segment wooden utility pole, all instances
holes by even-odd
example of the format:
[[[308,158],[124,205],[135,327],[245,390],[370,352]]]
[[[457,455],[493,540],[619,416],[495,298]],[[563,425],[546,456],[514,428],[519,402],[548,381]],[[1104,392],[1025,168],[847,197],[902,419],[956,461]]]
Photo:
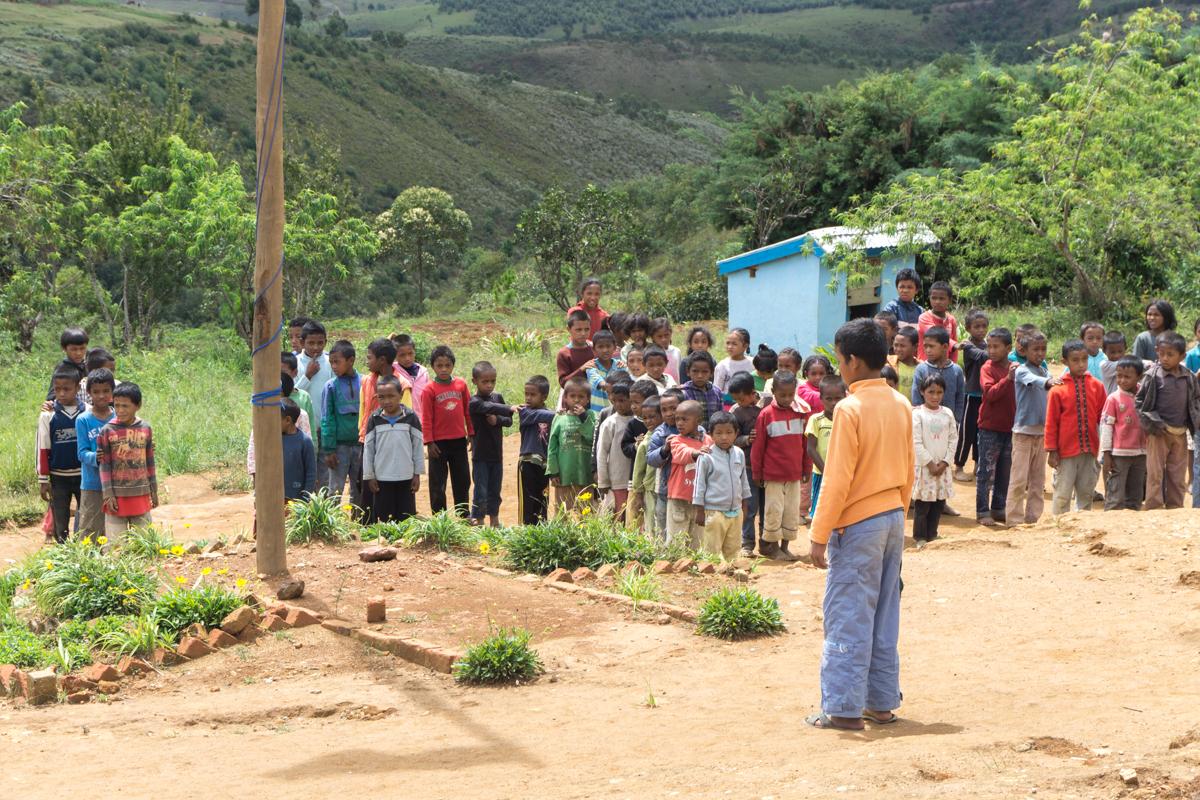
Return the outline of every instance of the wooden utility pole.
[[[282,311],[282,258],[285,215],[283,169],[282,101],[285,0],[261,0],[259,10],[257,73],[257,213],[253,355],[253,432],[256,456],[255,500],[257,532],[257,571],[273,575],[287,570],[284,524],[284,491],[280,410],[280,366]]]

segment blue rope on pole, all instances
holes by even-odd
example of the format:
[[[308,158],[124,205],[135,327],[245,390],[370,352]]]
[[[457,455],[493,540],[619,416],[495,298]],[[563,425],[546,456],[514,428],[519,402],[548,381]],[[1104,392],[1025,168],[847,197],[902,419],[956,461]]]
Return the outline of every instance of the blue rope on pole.
[[[272,86],[265,118],[271,120],[270,138],[267,138],[267,124],[264,125],[259,148],[261,154],[266,147],[266,155],[259,163],[256,178],[256,242],[263,190],[263,178],[273,156],[273,143],[281,115],[282,73],[284,52],[286,21],[281,21],[277,58],[273,69]],[[252,405],[265,406],[277,406],[281,404],[280,397],[282,393],[282,382],[279,388],[251,394]],[[279,266],[269,282],[255,298],[254,305],[258,303],[282,273],[283,260],[282,256]],[[281,314],[281,322],[279,328],[271,338],[251,351],[253,356],[280,338],[284,327],[284,320]]]

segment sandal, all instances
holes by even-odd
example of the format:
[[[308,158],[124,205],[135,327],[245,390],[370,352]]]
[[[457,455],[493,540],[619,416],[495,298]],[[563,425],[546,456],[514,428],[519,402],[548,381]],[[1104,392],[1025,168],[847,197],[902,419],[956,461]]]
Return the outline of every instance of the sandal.
[[[877,718],[871,713],[864,710],[863,717],[865,721],[877,724],[891,724],[896,722],[900,719],[894,712],[890,714],[889,718],[883,719]]]
[[[846,728],[834,725],[828,716],[823,711],[810,716],[804,720],[804,724],[819,729],[828,729],[844,731],[856,732],[862,729]]]

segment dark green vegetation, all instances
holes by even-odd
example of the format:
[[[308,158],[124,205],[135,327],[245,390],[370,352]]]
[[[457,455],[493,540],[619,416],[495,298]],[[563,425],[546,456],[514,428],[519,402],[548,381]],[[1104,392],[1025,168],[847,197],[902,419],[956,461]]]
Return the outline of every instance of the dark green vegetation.
[[[703,605],[697,619],[697,627],[700,632],[718,638],[730,640],[777,634],[785,628],[777,599],[764,597],[752,589],[727,587],[714,592]]]
[[[463,657],[454,663],[455,679],[468,683],[483,684],[499,684],[531,679],[546,671],[536,650],[530,647],[531,635],[527,630],[515,628],[501,628],[483,641],[468,648]]]

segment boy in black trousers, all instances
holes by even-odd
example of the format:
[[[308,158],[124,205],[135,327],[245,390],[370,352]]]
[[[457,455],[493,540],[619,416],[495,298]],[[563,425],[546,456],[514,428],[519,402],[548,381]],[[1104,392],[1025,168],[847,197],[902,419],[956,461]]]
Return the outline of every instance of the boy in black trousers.
[[[513,413],[519,413],[519,428],[521,440],[518,462],[518,519],[522,525],[532,525],[544,521],[547,515],[547,493],[549,481],[545,473],[547,450],[550,428],[556,413],[544,407],[550,391],[550,384],[547,376],[535,375],[527,381],[524,388],[525,405],[512,407]]]
[[[500,394],[494,391],[497,380],[496,368],[489,362],[476,362],[472,369],[472,382],[476,389],[469,402],[469,411],[475,435],[472,454],[472,477],[474,488],[470,518],[473,525],[484,525],[485,512],[492,527],[499,527],[499,514],[503,477],[503,428],[512,426],[512,411]]]

